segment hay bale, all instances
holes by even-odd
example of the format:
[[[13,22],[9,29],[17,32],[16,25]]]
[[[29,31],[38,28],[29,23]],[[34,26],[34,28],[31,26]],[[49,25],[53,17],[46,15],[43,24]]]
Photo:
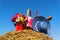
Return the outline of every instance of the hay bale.
[[[43,33],[36,32],[32,30],[28,29],[28,30],[17,31],[16,33],[16,31],[12,31],[5,34],[0,37],[0,40],[52,40],[52,38],[47,35]]]

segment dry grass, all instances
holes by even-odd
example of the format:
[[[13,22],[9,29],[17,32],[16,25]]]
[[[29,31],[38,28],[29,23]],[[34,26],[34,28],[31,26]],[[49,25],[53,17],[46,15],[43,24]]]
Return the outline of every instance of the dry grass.
[[[45,34],[36,32],[32,30],[28,29],[29,30],[16,31],[18,32],[15,31],[9,32],[5,34],[0,37],[0,40],[51,40],[53,39]]]

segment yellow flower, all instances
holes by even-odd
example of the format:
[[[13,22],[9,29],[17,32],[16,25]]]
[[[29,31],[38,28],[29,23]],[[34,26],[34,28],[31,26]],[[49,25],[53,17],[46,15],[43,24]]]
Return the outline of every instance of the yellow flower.
[[[24,18],[22,17],[21,17],[18,19],[22,22],[24,22]]]

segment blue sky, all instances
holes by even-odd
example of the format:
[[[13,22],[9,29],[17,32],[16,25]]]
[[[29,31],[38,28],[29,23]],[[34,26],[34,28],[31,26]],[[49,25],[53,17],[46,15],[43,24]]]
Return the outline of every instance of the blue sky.
[[[51,36],[52,36],[54,40],[59,40],[60,38],[60,34],[59,29],[60,31],[60,24],[59,26],[60,21],[59,23],[60,17],[59,18],[60,14],[60,10],[59,12],[60,8],[59,9],[60,5],[59,1],[60,2],[59,0],[58,0],[0,0],[0,35],[4,34],[10,31],[15,30],[15,28],[12,22],[11,23],[11,19],[18,11],[18,13],[22,13],[22,14],[26,15],[26,11],[29,7],[32,11],[32,16],[33,18],[37,9],[40,17],[41,16],[47,17],[51,15],[53,18],[50,22],[51,24]]]

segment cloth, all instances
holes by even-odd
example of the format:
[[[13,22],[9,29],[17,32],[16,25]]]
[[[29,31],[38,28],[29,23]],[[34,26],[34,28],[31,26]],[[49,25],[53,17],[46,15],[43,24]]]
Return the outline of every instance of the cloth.
[[[22,25],[23,24],[17,24],[16,27],[16,31],[23,30]]]
[[[32,24],[33,18],[32,17],[28,17],[28,21],[27,26],[31,28],[32,28]]]

